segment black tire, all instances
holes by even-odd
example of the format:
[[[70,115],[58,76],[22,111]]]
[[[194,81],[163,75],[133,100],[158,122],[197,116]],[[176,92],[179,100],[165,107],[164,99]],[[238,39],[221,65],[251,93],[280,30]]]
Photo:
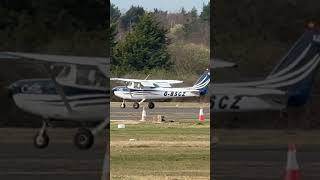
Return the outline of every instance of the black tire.
[[[149,109],[153,109],[155,106],[156,105],[152,102],[150,102],[149,101],[148,106]]]
[[[124,109],[126,106],[123,102],[120,106],[120,108]]]
[[[35,147],[41,149],[46,148],[49,144],[49,137],[45,131],[42,135],[42,139],[40,136],[40,132],[37,132],[35,136],[34,137],[33,142]]]
[[[90,130],[89,130],[85,128],[81,128],[83,129],[79,129],[77,133],[75,134],[74,139],[74,143],[76,147],[82,150],[90,149],[94,143],[94,137]]]
[[[133,108],[136,109],[140,108],[139,107],[139,103],[138,102],[134,102],[133,104]]]

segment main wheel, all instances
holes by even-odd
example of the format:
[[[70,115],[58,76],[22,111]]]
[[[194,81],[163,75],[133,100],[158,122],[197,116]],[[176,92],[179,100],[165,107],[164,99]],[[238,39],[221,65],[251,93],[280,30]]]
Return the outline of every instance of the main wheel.
[[[133,108],[136,109],[140,108],[139,107],[139,103],[138,102],[134,102],[133,104]]]
[[[76,134],[75,133],[74,139],[74,143],[76,147],[83,150],[83,149],[87,149],[91,148],[94,143],[94,137],[90,130],[89,130],[85,128],[81,128],[81,130],[80,128]]]
[[[33,140],[34,144],[35,147],[40,149],[45,148],[48,146],[49,142],[49,137],[46,132],[43,132],[41,136],[39,131],[38,133],[37,131],[36,135],[35,135]]]
[[[155,104],[153,102],[149,102],[148,105],[149,109],[153,109],[155,106]]]
[[[120,107],[123,109],[126,107],[125,103],[121,103]]]

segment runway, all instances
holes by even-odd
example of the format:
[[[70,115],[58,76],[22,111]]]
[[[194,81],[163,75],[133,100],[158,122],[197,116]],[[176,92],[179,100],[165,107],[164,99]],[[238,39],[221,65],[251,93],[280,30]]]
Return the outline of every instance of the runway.
[[[155,103],[156,107],[153,109],[145,108],[148,117],[150,118],[154,117],[155,118],[159,115],[165,116],[165,120],[171,121],[169,120],[198,120],[198,118],[200,106],[198,103],[164,103],[158,102],[160,103]],[[133,109],[131,105],[131,103],[128,103],[126,108],[125,109],[121,109],[118,104],[116,104],[112,105],[110,110],[111,120],[139,120],[141,119],[142,111],[142,106],[138,109]],[[207,120],[211,119],[210,118],[210,112],[208,106],[204,105],[203,104],[204,110],[204,114]]]
[[[267,145],[269,146],[261,145],[218,145],[213,149],[211,145],[211,158],[212,168],[211,172],[215,180],[237,180],[241,179],[246,180],[265,180],[284,179],[284,176],[287,158],[287,145]],[[320,158],[319,154],[320,150],[320,145],[301,145],[297,147],[297,160],[300,168],[302,179],[315,180],[320,179]]]
[[[0,131],[0,179],[9,180],[20,180],[24,179],[40,180],[44,179],[49,180],[65,179],[70,180],[77,180],[100,179],[101,177],[104,157],[106,148],[104,135],[107,133],[97,135],[95,140],[96,142],[92,149],[88,150],[78,150],[72,143],[73,134],[77,129],[53,129],[49,131],[50,143],[46,149],[37,149],[33,147],[32,138],[37,129],[6,129],[2,128]]]

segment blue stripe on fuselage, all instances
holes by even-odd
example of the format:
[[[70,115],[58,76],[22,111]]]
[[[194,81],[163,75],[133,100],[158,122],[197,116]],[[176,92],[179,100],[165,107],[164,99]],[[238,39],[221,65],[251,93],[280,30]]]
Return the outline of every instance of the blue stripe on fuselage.
[[[18,94],[35,94],[42,95],[40,94],[47,95],[53,95],[57,94],[55,85],[53,81],[49,79],[45,79],[43,80],[23,80],[17,81],[9,86],[9,88],[11,91],[13,95]],[[99,94],[108,94],[111,92],[108,90],[88,89],[82,88],[69,86],[61,85],[66,96],[90,95]]]

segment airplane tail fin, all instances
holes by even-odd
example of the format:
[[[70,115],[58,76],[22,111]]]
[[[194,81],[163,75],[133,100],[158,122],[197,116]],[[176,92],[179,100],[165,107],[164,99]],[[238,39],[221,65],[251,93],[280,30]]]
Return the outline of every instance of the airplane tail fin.
[[[298,40],[275,68],[271,72],[265,80],[270,82],[264,85],[265,87],[276,88],[284,90],[288,93],[288,106],[297,106],[305,104],[309,99],[312,87],[315,77],[317,71],[320,64],[320,29],[307,29],[303,35]]]
[[[200,77],[195,83],[192,87],[193,88],[197,90],[199,90],[200,94],[200,96],[201,96],[205,95],[208,89],[208,86],[210,82],[210,71],[207,69]]]

